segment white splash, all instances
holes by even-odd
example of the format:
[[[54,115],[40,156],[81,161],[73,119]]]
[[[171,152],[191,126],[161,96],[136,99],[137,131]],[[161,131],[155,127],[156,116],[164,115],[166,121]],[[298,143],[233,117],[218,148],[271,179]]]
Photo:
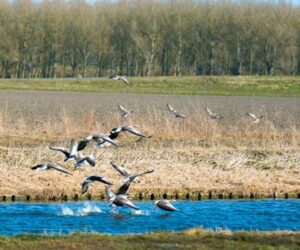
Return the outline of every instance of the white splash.
[[[84,202],[84,207],[78,209],[77,214],[79,216],[83,216],[94,213],[100,213],[102,212],[100,208],[95,205],[90,204],[92,203],[87,202],[85,204]]]
[[[76,212],[69,207],[64,205],[63,207],[62,205],[62,211],[60,215],[63,216],[86,216],[90,214],[99,213],[101,213],[102,212],[100,208],[95,205],[92,204],[88,202],[84,203],[83,207],[79,207]]]
[[[149,212],[148,211],[140,210],[133,210],[131,214],[133,215],[142,216],[148,216],[149,214]]]
[[[73,216],[74,214],[73,210],[70,208],[66,206],[63,206],[62,209],[62,211],[60,215],[67,216]]]

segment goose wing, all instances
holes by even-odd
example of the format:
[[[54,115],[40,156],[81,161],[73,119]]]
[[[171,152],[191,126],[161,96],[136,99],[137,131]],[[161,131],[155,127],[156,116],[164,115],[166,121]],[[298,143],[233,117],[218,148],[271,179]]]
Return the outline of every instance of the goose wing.
[[[85,180],[91,181],[89,182],[93,182],[96,181],[101,182],[108,185],[112,185],[113,183],[108,180],[103,176],[90,176]]]
[[[174,114],[178,113],[177,112],[170,104],[167,104],[167,106],[170,112]]]
[[[104,135],[95,135],[94,134],[93,139],[98,142],[99,144],[98,140],[99,142],[99,139],[104,140],[102,141],[107,142],[115,146],[119,147],[119,145],[112,139],[108,136]],[[100,142],[101,145],[103,142]]]
[[[186,118],[186,116],[180,113],[178,113],[177,112],[176,117],[181,118]]]
[[[74,139],[72,139],[71,141],[70,148],[70,152],[69,150],[70,154],[70,157],[75,156],[77,154],[78,142]]]
[[[121,175],[126,177],[130,176],[130,172],[124,167],[119,164],[113,163],[115,162],[110,162],[110,163],[114,169],[118,171]]]
[[[77,147],[77,151],[80,151],[87,147],[88,143],[89,145],[90,140],[89,140],[85,138],[83,139],[79,142]]]
[[[70,174],[70,172],[64,168],[55,163],[48,163],[47,166],[48,169],[52,169],[62,172],[66,174]]]
[[[116,196],[115,195],[111,190],[109,186],[105,186],[105,194],[107,198],[107,200],[110,200],[108,201],[115,199]]]
[[[130,182],[128,181],[129,182],[125,182],[124,184],[120,186],[116,193],[116,195],[126,195],[127,192],[130,186]]]
[[[129,82],[125,76],[121,76],[120,78],[119,76],[119,80],[122,80],[124,83],[129,84]]]
[[[128,111],[120,104],[118,104],[118,106],[121,112],[126,113],[128,113]]]
[[[31,168],[33,170],[42,171],[47,169],[47,164],[43,163],[41,164],[36,165]]]
[[[86,178],[82,184],[81,194],[82,193],[83,195],[86,191],[87,193],[88,188],[90,184],[96,181],[101,182],[108,185],[112,185],[113,183],[106,179],[105,177],[101,176],[90,176]]]
[[[88,162],[90,166],[95,166],[96,164],[94,155],[90,155],[86,157],[86,161]]]
[[[70,154],[69,153],[69,152],[66,148],[62,147],[49,147],[49,149],[56,151],[61,152],[68,158]]]
[[[253,113],[248,113],[246,114],[254,120],[257,120],[259,118]]]
[[[134,181],[137,177],[142,176],[146,174],[154,172],[154,168],[153,170],[147,171],[142,173],[129,176],[128,181],[130,182]]]
[[[114,203],[123,204],[125,206],[132,208],[136,210],[141,210],[136,206],[128,199],[126,195],[117,195],[115,199]]]
[[[134,135],[141,137],[148,137],[146,136],[138,130],[132,126],[128,125],[124,126],[122,126],[122,131],[126,131]]]

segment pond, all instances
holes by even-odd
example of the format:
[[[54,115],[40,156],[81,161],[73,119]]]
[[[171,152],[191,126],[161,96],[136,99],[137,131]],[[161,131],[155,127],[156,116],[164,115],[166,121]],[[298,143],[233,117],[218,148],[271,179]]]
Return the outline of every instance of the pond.
[[[153,212],[153,202],[149,201],[133,202],[142,210],[136,211],[126,208],[118,208],[114,214],[109,204],[105,202],[98,202],[94,201],[88,202],[44,203],[0,203],[0,218],[1,224],[0,231],[0,235],[37,234],[43,234],[47,235],[58,234],[68,234],[78,232],[89,233],[96,232],[100,233],[119,234],[144,233],[165,230],[177,231],[197,227],[201,227],[205,229],[256,230],[300,230],[300,200],[253,200],[249,201],[235,200],[208,200],[206,201],[173,201],[172,204],[179,210],[175,212],[168,212],[158,209]]]

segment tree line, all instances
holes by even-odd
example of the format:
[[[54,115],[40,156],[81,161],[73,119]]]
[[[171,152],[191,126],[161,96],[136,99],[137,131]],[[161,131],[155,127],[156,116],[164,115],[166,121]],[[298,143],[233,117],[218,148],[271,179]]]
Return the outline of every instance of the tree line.
[[[277,3],[245,1],[217,1],[167,0],[100,1],[91,4],[83,0],[72,1],[56,0],[33,1],[29,0],[1,0],[0,5],[0,77],[5,78],[49,77],[108,76],[114,74],[122,74],[130,76],[187,75],[298,75],[300,71],[300,8],[283,1]]]

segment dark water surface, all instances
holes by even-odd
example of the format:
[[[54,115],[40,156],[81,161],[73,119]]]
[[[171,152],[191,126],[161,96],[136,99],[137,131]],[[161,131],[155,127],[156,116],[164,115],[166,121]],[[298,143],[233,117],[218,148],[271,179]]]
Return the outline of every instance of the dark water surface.
[[[118,208],[116,213],[112,213],[109,204],[105,202],[40,203],[0,203],[0,218],[1,224],[0,231],[0,235],[15,235],[27,233],[34,234],[68,234],[76,232],[92,232],[116,234],[143,233],[165,230],[177,231],[197,227],[202,227],[206,229],[254,230],[300,230],[300,200],[258,200],[252,201],[230,200],[211,200],[207,201],[174,201],[173,203],[179,211],[171,213],[160,210],[153,211],[151,201],[139,202],[133,202],[140,207],[141,211],[134,211],[127,208]]]

